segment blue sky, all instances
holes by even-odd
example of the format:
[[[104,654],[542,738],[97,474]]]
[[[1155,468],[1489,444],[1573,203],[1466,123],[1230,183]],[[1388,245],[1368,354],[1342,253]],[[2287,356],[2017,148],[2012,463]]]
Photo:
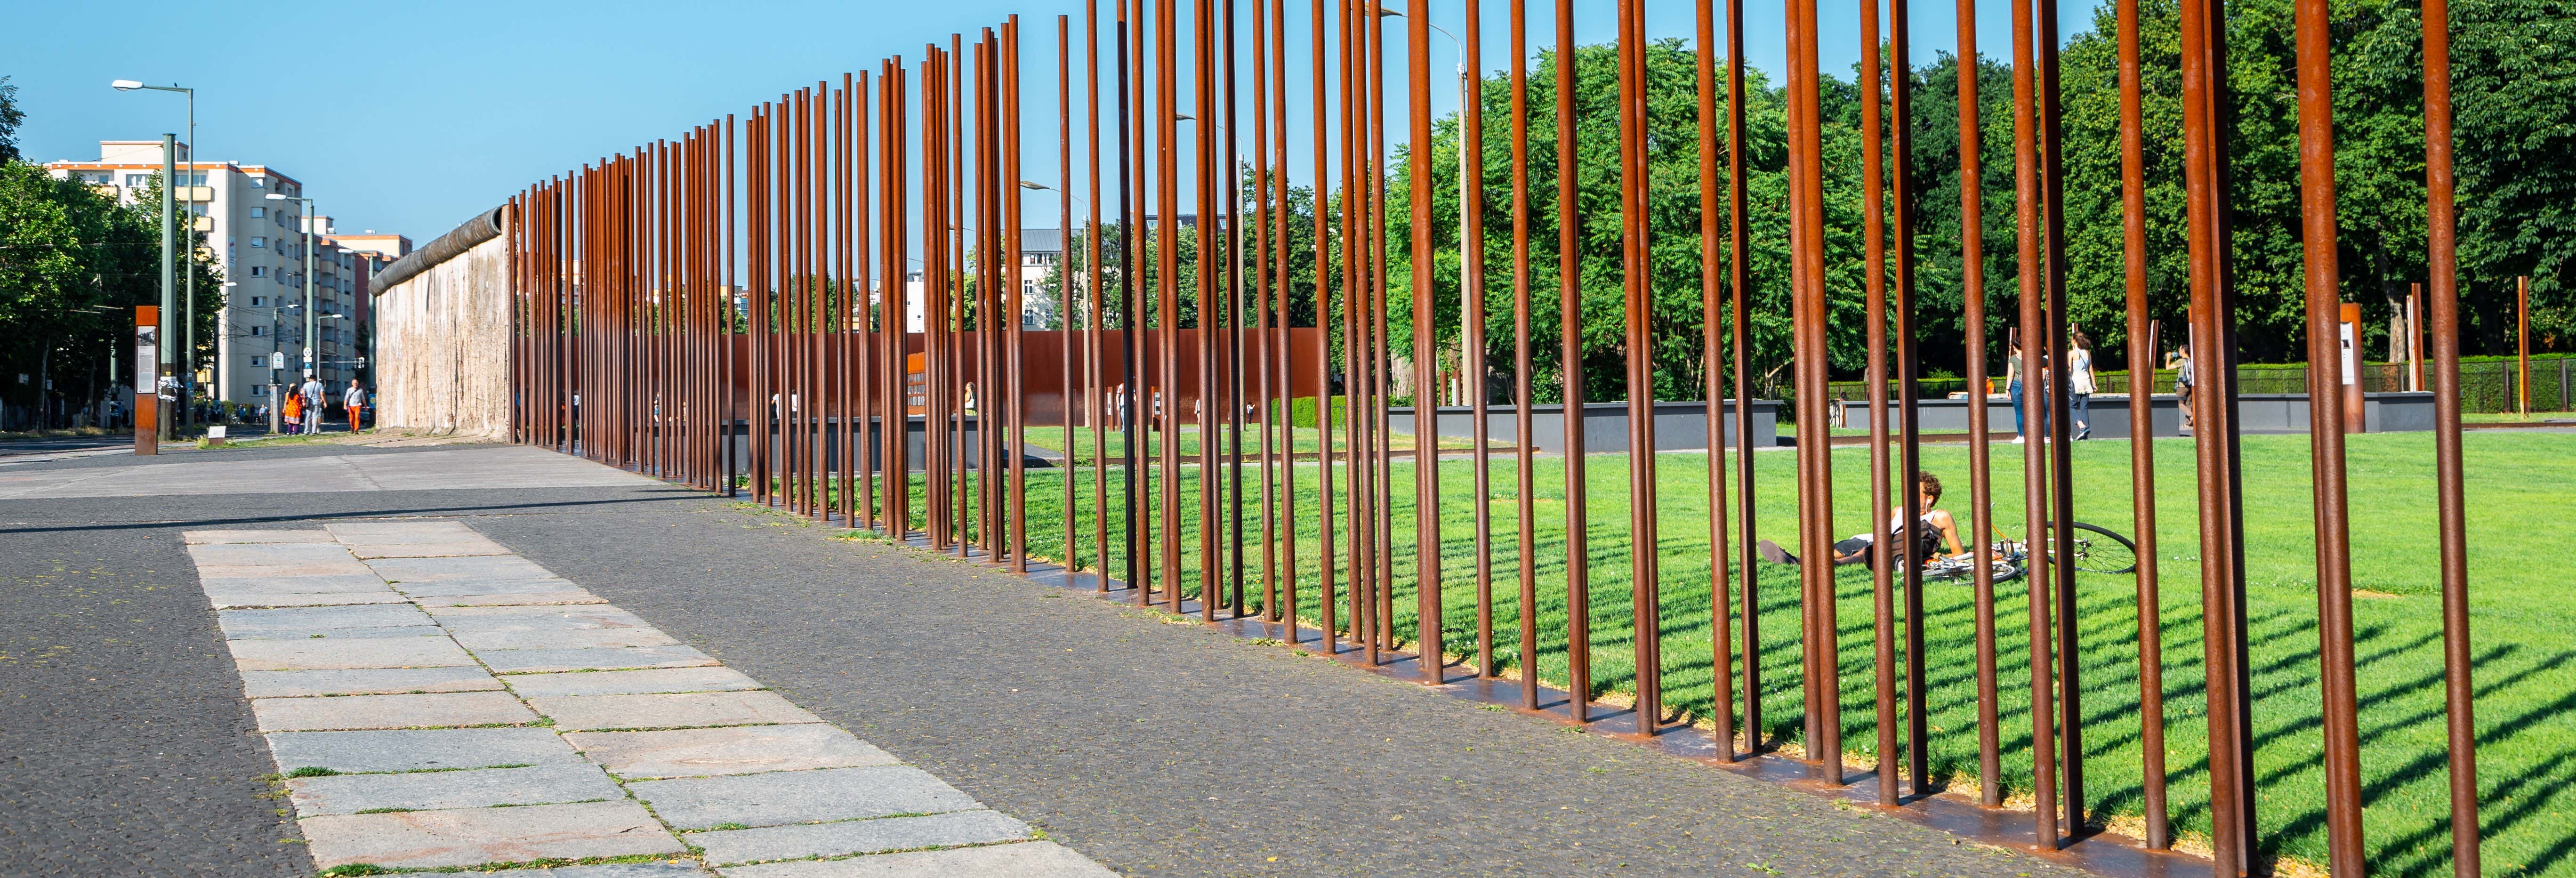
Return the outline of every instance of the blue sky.
[[[1071,13],[1079,50],[1083,5],[1069,0],[703,4],[667,2],[477,2],[436,4],[136,2],[106,10],[90,4],[43,3],[16,10],[0,40],[0,72],[21,88],[23,152],[32,160],[95,159],[98,139],[149,139],[184,128],[183,98],[172,93],[112,91],[106,83],[119,77],[196,87],[200,157],[271,165],[302,181],[342,231],[401,232],[421,244],[536,180],[751,106],[804,83],[871,67],[890,53],[917,59],[923,43],[1021,14],[1032,82],[1023,102],[1033,110],[1052,110],[1053,15]],[[1859,56],[1857,4],[1827,1],[1820,11],[1823,67],[1845,76]],[[1781,3],[1753,0],[1746,8],[1750,63],[1777,76],[1782,64]],[[1946,3],[1914,6],[1918,63],[1955,44],[1954,8]],[[2009,57],[2009,4],[1987,0],[1979,6],[1979,45],[1988,56]],[[1648,0],[1649,36],[1688,37],[1695,28],[1691,2]],[[1607,0],[1579,0],[1576,34],[1586,44],[1608,40],[1613,8]],[[1487,69],[1504,65],[1505,1],[1485,0]],[[1053,176],[1053,132],[1030,127],[1031,172]],[[1552,44],[1553,6],[1532,2],[1530,42]],[[2090,6],[2070,1],[2061,16],[2066,35],[2090,28]],[[1455,64],[1455,48],[1435,35],[1432,68],[1443,75]],[[1458,5],[1435,4],[1434,23],[1458,31]],[[1455,106],[1451,89],[1434,89],[1437,110]],[[1304,2],[1288,3],[1291,23],[1306,21]]]

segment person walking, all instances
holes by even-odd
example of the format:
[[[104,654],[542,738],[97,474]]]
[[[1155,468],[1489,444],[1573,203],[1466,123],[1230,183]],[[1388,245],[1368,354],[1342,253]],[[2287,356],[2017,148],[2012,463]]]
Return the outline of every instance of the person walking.
[[[318,378],[308,376],[307,380],[298,388],[297,394],[301,398],[304,417],[304,432],[308,434],[319,434],[326,397],[325,390]]]
[[[2009,349],[2007,363],[2007,390],[2014,417],[2015,438],[2012,444],[2025,444],[2027,432],[2025,427],[2022,367],[2024,361],[2021,340],[2016,329],[2008,341]]]
[[[2176,371],[2175,388],[2183,427],[2187,429],[2193,427],[2193,400],[2196,382],[2195,371],[2187,348],[2178,348],[2167,359],[2166,368]]]
[[[2077,440],[2087,440],[2090,434],[2089,411],[2089,397],[2096,392],[2096,382],[2089,340],[2081,328],[2069,328],[2069,346],[2066,357],[2069,374],[2069,393],[2071,405],[2071,423],[2076,432],[2073,438]]]
[[[362,427],[363,415],[367,398],[362,382],[353,379],[344,393],[342,402],[346,410],[351,432],[358,432]]]

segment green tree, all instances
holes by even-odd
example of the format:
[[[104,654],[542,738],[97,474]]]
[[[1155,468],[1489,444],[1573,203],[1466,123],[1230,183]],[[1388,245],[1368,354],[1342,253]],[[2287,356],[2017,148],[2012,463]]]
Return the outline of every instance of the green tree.
[[[157,182],[135,205],[125,206],[77,181],[53,178],[43,167],[22,161],[0,162],[0,337],[12,340],[0,349],[0,398],[23,411],[50,397],[72,411],[107,394],[110,357],[120,382],[132,382],[132,307],[158,303],[160,243]],[[202,363],[215,347],[214,314],[221,309],[221,277],[213,268],[211,254],[200,249],[194,262],[200,286],[198,348],[191,362]],[[34,376],[43,374],[55,385],[49,393]]]

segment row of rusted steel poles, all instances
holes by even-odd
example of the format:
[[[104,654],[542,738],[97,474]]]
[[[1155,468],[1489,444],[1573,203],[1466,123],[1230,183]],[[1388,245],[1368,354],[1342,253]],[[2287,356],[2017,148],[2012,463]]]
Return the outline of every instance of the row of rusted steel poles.
[[[1788,270],[1777,278],[1750,269],[1744,0],[1695,5],[1701,394],[1705,410],[1712,711],[1695,718],[1666,709],[1655,402],[1657,332],[1649,196],[1651,90],[1645,0],[1615,2],[1616,206],[1579,186],[1575,3],[1554,3],[1553,119],[1531,119],[1527,0],[1508,0],[1507,127],[1489,144],[1481,0],[1393,9],[1367,0],[1316,0],[1297,23],[1283,0],[1112,0],[1086,0],[1080,46],[1082,125],[1076,138],[1073,20],[1057,17],[1053,120],[1030,112],[1018,19],[815,85],[530,187],[511,201],[515,438],[901,539],[1027,572],[1041,556],[1097,589],[1207,620],[1259,618],[1290,645],[1412,668],[1427,682],[1516,676],[1520,704],[1581,722],[1598,718],[1589,510],[1584,209],[1617,211],[1634,732],[1704,723],[1723,762],[1779,747],[1764,716],[1749,290],[1787,289],[1796,424],[1802,748],[1819,779],[1846,783],[1835,550],[1828,351],[1839,300],[1862,299],[1869,409],[1867,520],[1921,521],[1913,104],[1909,6],[1861,4],[1863,289],[1832,289],[1817,0],[1785,0]],[[2016,285],[2006,358],[2031,386],[2039,424],[2022,450],[2034,843],[2049,849],[2090,834],[2080,632],[2074,508],[2057,0],[2011,0]],[[2219,875],[2257,866],[2230,251],[2224,10],[2218,0],[2182,0],[2180,50],[2199,545],[2214,862]],[[2326,0],[2299,0],[2296,38],[2311,392],[2329,867],[2364,873],[2342,397],[2329,386],[2340,359]],[[2424,42],[2443,623],[2456,869],[2478,870],[2460,454],[2446,7],[2426,0]],[[1912,538],[1877,541],[1869,583],[1877,799],[1893,807],[1932,796],[1923,567]],[[1430,33],[1452,13],[1463,33],[1459,385],[1468,398],[1473,563],[1462,576],[1443,563],[1450,512],[1437,429],[1443,369]],[[2145,847],[2170,847],[2153,442],[2142,428],[2131,441]],[[1978,790],[1987,807],[2005,802],[1988,397],[1968,395]],[[2149,318],[2138,0],[2117,0],[2128,362],[2153,365],[2161,327]],[[1984,389],[1989,373],[1978,63],[1960,63],[1957,78],[1966,383]],[[1536,372],[1552,355],[1562,388],[1564,634],[1542,643]],[[1031,329],[1027,192],[1052,189],[1060,250],[1048,271],[1060,329]],[[1507,225],[1511,339],[1488,340],[1487,222]],[[1032,431],[1056,451],[1062,521],[1030,521]],[[1553,139],[1556,250],[1540,254],[1533,135]],[[1475,631],[1453,649],[1443,590],[1462,577],[1473,590]],[[1559,286],[1556,350],[1545,352],[1532,297],[1548,271]],[[1056,181],[1029,180],[1030,131],[1053,133]],[[1509,410],[1510,488],[1496,485],[1493,405]],[[1976,0],[1954,0],[1960,59],[1977,59]],[[1495,516],[1509,500],[1517,571],[1496,571]],[[1508,154],[1509,198],[1487,201],[1487,146]],[[1517,574],[1517,619],[1496,620],[1495,576]],[[2131,424],[2152,424],[2151,385],[2129,394]],[[1563,678],[1545,682],[1536,668],[1550,649],[1565,657]],[[1410,587],[1416,628],[1400,635],[1397,606]],[[1494,393],[1492,358],[1508,354],[1508,393]],[[1313,89],[1292,101],[1292,67]],[[1397,185],[1407,221],[1389,225]]]

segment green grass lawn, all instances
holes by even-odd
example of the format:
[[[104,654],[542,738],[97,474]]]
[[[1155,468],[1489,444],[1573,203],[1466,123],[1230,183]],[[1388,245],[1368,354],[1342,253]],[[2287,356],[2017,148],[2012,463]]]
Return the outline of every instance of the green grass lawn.
[[[2472,608],[2486,866],[2492,875],[2576,873],[2576,623],[2559,536],[2576,532],[2576,435],[2481,430],[2466,435]],[[2368,852],[2376,873],[2432,875],[2450,870],[2430,433],[2354,436],[2350,449],[2355,587],[2368,592],[2355,605]],[[2325,844],[2309,455],[2306,436],[2246,436],[2243,447],[2248,593],[2260,834],[2266,853],[2322,863]],[[2193,457],[2189,440],[2158,440],[2158,522],[2171,810],[2178,834],[2205,833],[2208,823]],[[2141,808],[2135,577],[2091,575],[2078,577],[2088,806],[2117,825]],[[1712,707],[1705,454],[1656,455],[1662,655],[1667,704],[1703,721]],[[1633,681],[1625,456],[1588,458],[1591,649],[1595,692],[1627,692]],[[1925,592],[1932,755],[1936,774],[1973,784],[1976,766],[1972,601],[1969,586],[1933,584]],[[1760,564],[1765,740],[1797,743],[1801,722],[1795,570]],[[1542,458],[1536,466],[1539,677],[1561,687],[1567,678],[1563,460]],[[1452,654],[1475,649],[1473,464],[1460,458],[1442,464],[1443,635]],[[1854,566],[1838,574],[1844,741],[1862,766],[1875,759],[1870,574]],[[2004,785],[2015,794],[2030,786],[2026,585],[2013,581],[1997,588]],[[2075,447],[2076,518],[2132,534],[2128,443],[2096,440]],[[1494,616],[1507,668],[1517,614],[1513,462],[1500,455],[1494,465]],[[1754,454],[1760,535],[1794,545],[1795,456],[1785,450]],[[1397,634],[1414,631],[1412,464],[1394,465]],[[1027,476],[1032,555],[1065,558],[1062,471],[1034,470]],[[1835,448],[1836,537],[1869,529],[1866,448]],[[1318,618],[1314,464],[1297,466],[1300,617]],[[1994,445],[1995,527],[2021,537],[2020,446]],[[1948,484],[1945,509],[1970,514],[1966,446],[1926,446],[1922,461]],[[1181,474],[1183,590],[1197,585],[1197,471]],[[1078,563],[1093,568],[1091,469],[1077,475]],[[1257,578],[1263,527],[1256,507],[1246,511],[1246,563]],[[1120,528],[1112,527],[1111,570],[1123,570]],[[1109,502],[1116,522],[1120,473],[1112,469]]]
[[[1078,463],[1088,466],[1106,454],[1113,462],[1125,454],[1126,442],[1122,433],[1113,426],[1104,430],[1103,442],[1095,449],[1090,427],[1033,426],[1026,428],[1029,445],[1067,453]],[[1313,455],[1321,445],[1312,427],[1289,430],[1274,429],[1274,450]],[[1185,426],[1176,432],[1179,452],[1185,465],[1193,465],[1201,452],[1200,431],[1196,426]],[[1241,451],[1246,457],[1256,459],[1260,453],[1261,428],[1248,422],[1240,432]],[[1142,453],[1150,464],[1161,451],[1161,432],[1145,432]],[[1435,447],[1451,450],[1467,450],[1475,447],[1471,438],[1442,436]],[[1234,453],[1230,430],[1221,426],[1215,431],[1220,455]],[[1414,436],[1400,433],[1391,435],[1389,445],[1395,450],[1412,451]],[[1338,453],[1348,449],[1347,439],[1338,420],[1331,436],[1331,447]],[[1508,443],[1497,443],[1496,448],[1508,447]]]

